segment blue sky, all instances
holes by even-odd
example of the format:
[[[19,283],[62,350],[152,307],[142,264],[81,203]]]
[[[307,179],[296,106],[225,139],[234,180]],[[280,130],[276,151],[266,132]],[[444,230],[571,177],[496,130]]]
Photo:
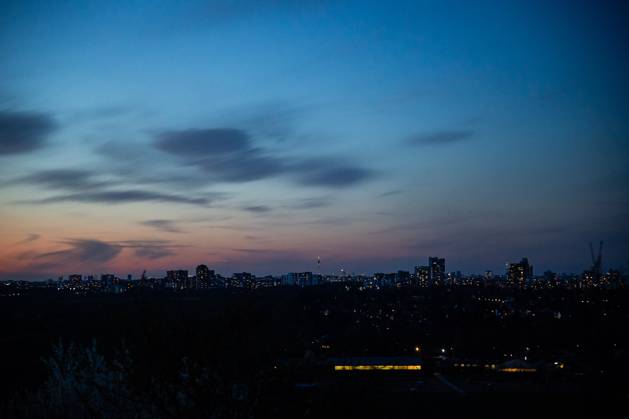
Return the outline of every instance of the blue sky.
[[[266,273],[314,269],[317,255],[322,257],[325,271],[369,272],[411,268],[433,254],[447,257],[449,270],[502,272],[504,263],[527,255],[538,270],[579,271],[588,266],[588,241],[605,240],[604,264],[617,268],[629,264],[629,191],[627,7],[613,2],[354,2],[276,1],[153,2],[4,2],[0,8],[0,167],[3,228],[2,277],[33,278],[79,271],[153,272],[205,263],[227,273],[238,270]]]

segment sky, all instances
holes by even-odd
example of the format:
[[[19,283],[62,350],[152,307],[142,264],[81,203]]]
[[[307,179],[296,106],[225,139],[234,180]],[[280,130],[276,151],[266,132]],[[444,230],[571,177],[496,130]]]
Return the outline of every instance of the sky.
[[[504,273],[505,263],[527,256],[538,274],[547,269],[559,272],[580,272],[591,264],[589,243],[604,240],[603,267],[629,269],[629,8],[620,2],[541,1],[435,2],[289,0],[143,1],[8,1],[0,5],[0,279],[44,279],[72,273],[163,274],[166,269],[191,269],[202,262],[224,274],[247,271],[260,275],[295,271],[372,273],[412,269],[432,256],[445,257],[447,271]]]

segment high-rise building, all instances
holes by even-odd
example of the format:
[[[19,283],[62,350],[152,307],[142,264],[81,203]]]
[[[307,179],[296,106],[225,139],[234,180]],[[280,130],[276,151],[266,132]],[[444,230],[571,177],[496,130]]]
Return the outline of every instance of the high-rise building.
[[[80,284],[82,281],[82,275],[80,274],[70,274],[68,278],[70,283],[76,284]]]
[[[445,280],[445,259],[437,257],[429,257],[429,280],[432,285],[443,285]]]
[[[414,272],[415,276],[415,280],[414,282],[416,286],[424,288],[429,286],[430,271],[429,266],[416,266]]]
[[[215,274],[214,270],[210,270],[206,265],[202,264],[197,266],[196,271],[196,288],[201,289],[207,289],[213,286],[215,281],[214,280]]]
[[[385,274],[383,273],[374,273],[373,276],[373,280],[376,285],[381,287],[382,286],[384,285],[384,280]]]
[[[296,274],[297,276],[297,285],[302,287],[314,285],[313,282],[313,276],[312,272],[301,272]]]
[[[101,274],[100,279],[102,286],[105,287],[113,285],[115,281],[115,276],[112,274]]]
[[[396,287],[402,287],[410,285],[410,272],[406,271],[398,270],[395,276],[395,281]]]
[[[305,287],[309,286],[318,285],[322,276],[314,274],[311,272],[290,272],[282,276],[282,285],[289,286],[296,286]]]
[[[533,275],[533,267],[529,263],[528,259],[525,257],[518,263],[507,263],[507,284],[512,287],[524,287],[527,281],[531,279]]]
[[[230,283],[230,287],[241,288],[247,288],[251,289],[255,288],[255,276],[250,273],[246,272],[240,273],[233,273]]]
[[[166,278],[168,283],[173,284],[173,287],[178,290],[182,290],[189,287],[188,272],[187,270],[172,270],[167,272],[167,276]]]

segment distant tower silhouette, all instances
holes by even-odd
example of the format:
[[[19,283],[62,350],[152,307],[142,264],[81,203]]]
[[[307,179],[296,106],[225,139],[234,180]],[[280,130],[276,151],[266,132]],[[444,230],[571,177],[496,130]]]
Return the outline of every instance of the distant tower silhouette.
[[[599,249],[597,257],[595,257],[593,246],[592,242],[589,243],[592,261],[592,266],[591,270],[595,281],[600,280],[602,273],[602,257],[603,241],[599,241]]]

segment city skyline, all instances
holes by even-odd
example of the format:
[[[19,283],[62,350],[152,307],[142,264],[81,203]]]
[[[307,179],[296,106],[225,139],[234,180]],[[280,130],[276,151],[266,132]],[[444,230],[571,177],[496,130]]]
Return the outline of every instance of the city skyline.
[[[107,281],[117,280],[138,281],[161,279],[176,280],[172,275],[197,280],[202,277],[205,282],[210,277],[226,280],[243,275],[249,276],[255,280],[268,278],[283,279],[291,276],[308,274],[311,278],[317,277],[318,281],[343,280],[350,278],[364,280],[368,279],[381,280],[385,277],[396,278],[395,282],[415,281],[422,286],[432,283],[465,278],[482,278],[486,280],[502,282],[508,287],[521,286],[532,281],[542,280],[546,282],[559,278],[568,279],[572,281],[585,281],[597,287],[604,276],[614,276],[620,280],[625,273],[612,268],[604,269],[602,262],[602,241],[596,256],[592,247],[592,264],[579,272],[556,272],[551,269],[535,270],[528,258],[506,262],[502,268],[496,271],[488,269],[478,272],[463,272],[446,264],[446,259],[435,256],[428,256],[423,262],[418,260],[414,266],[399,266],[394,269],[369,272],[348,271],[341,267],[336,271],[322,271],[320,257],[313,269],[301,269],[276,273],[249,272],[245,270],[238,270],[231,272],[220,272],[202,263],[192,266],[183,266],[169,267],[162,271],[150,272],[142,269],[141,274],[113,272],[76,271],[59,272],[53,278],[36,278],[35,282],[65,281],[70,283],[78,281]]]
[[[262,275],[316,270],[320,256],[322,272],[388,272],[423,264],[431,254],[447,259],[448,271],[505,273],[505,263],[528,257],[536,270],[580,273],[592,265],[588,243],[605,241],[603,268],[629,267],[629,106],[628,13],[624,5],[526,2],[489,2],[481,4],[277,1],[264,6],[255,1],[217,1],[209,3],[128,2],[43,4],[34,1],[6,2],[0,6],[0,70],[0,203],[3,235],[0,239],[0,280],[42,280],[72,273],[154,273],[206,264],[218,272],[249,272]]]

